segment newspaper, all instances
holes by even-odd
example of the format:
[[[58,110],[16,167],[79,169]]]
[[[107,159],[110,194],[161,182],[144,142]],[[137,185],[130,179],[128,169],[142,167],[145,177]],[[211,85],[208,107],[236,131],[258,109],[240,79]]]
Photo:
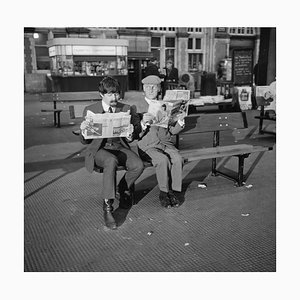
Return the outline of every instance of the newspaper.
[[[165,96],[163,100],[152,100],[146,99],[149,105],[148,109],[148,113],[154,116],[152,126],[158,126],[166,128],[177,121],[179,116],[184,112],[187,116],[188,111],[188,107],[190,94],[190,91],[186,90],[167,90]]]
[[[241,110],[243,111],[252,109],[252,103],[251,98],[252,88],[248,86],[243,86],[239,87],[234,87],[234,95],[235,99],[237,99]]]
[[[270,100],[269,105],[268,104],[265,108],[265,110],[274,110],[276,113],[276,81],[274,81],[268,86],[256,86],[255,91],[255,96],[258,97],[262,97],[267,100]]]
[[[127,112],[112,113],[96,114],[88,110],[85,119],[88,123],[87,129],[82,130],[82,134],[85,139],[113,138],[114,137],[128,137],[133,131],[133,127],[131,124],[131,116],[129,111]]]
[[[188,101],[190,98],[190,90],[166,90],[166,93],[163,100],[166,101],[170,100],[172,101],[177,100]]]
[[[232,102],[232,98],[228,99],[224,99],[224,95],[216,95],[212,96],[200,96],[199,98],[195,99],[191,99],[189,105],[200,106],[204,106],[210,104],[218,104],[226,102]]]

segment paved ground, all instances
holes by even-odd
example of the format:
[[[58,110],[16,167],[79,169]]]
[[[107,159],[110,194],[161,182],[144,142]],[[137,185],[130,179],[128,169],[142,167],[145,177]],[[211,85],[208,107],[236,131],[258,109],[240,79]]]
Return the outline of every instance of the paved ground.
[[[51,113],[40,113],[41,108],[52,107],[48,104],[40,104],[38,95],[25,95],[24,116],[25,131],[24,154],[25,169],[24,198],[24,271],[123,271],[160,272],[185,271],[192,272],[251,271],[272,272],[276,271],[276,143],[274,135],[258,135],[258,120],[253,118],[259,111],[247,111],[249,128],[225,135],[221,139],[221,144],[245,142],[273,146],[274,150],[266,153],[250,155],[245,164],[246,185],[240,188],[234,187],[233,183],[223,178],[210,176],[210,161],[206,160],[188,164],[184,168],[184,202],[179,208],[169,210],[161,208],[158,201],[158,190],[154,168],[147,168],[136,183],[138,204],[128,211],[116,209],[115,213],[120,227],[115,231],[109,231],[104,227],[99,196],[101,189],[102,175],[89,173],[84,169],[82,153],[84,147],[70,131],[78,127],[78,121],[70,120],[67,111],[62,113],[61,129],[53,127],[53,117]],[[183,149],[201,145],[211,145],[211,137],[204,135],[197,140],[186,138],[180,142]],[[142,94],[138,92],[127,92],[123,102],[138,106],[138,110],[143,110]],[[228,171],[234,171],[237,167],[236,158],[226,158],[218,160],[218,167]],[[197,186],[202,182],[207,184],[206,190]],[[274,130],[275,124],[269,123],[268,130]],[[118,179],[122,176],[122,172],[118,172]],[[60,105],[67,110],[67,105]]]

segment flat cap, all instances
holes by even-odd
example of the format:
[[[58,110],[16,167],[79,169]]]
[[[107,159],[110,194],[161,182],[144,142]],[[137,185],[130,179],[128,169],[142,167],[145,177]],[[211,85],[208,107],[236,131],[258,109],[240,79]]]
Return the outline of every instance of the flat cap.
[[[161,79],[157,76],[153,75],[150,75],[146,77],[142,80],[143,85],[144,84],[148,84],[157,85],[161,83]]]

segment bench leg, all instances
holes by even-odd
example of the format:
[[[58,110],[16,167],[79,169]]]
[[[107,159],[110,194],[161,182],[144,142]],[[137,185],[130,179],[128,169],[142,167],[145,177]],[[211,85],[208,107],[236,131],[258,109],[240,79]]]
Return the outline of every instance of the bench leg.
[[[57,124],[56,124],[59,129],[60,127],[60,115],[61,111],[58,111],[57,114]]]
[[[235,177],[233,177],[218,170],[217,171],[213,161],[212,177],[213,176],[217,176],[219,175],[235,182],[235,185],[239,187],[243,186],[245,184],[244,179],[244,174],[243,176],[244,168],[244,159],[248,157],[250,155],[248,154],[237,155],[238,159],[238,169],[237,178]],[[215,160],[214,158],[213,160]]]
[[[213,140],[213,147],[215,147],[219,146],[220,134],[220,132],[218,131],[214,131]],[[216,165],[217,160],[218,159],[214,158],[212,160],[212,174],[213,176],[217,176]]]
[[[263,129],[262,131],[263,125],[264,110],[264,106],[261,106],[260,118],[259,123],[259,133],[262,134],[263,134]]]
[[[57,126],[57,118],[55,110],[54,113],[54,126]]]
[[[212,161],[212,176],[217,176],[216,165],[216,158],[213,158]]]
[[[237,186],[239,186],[239,187],[244,185],[244,174],[243,176],[244,170],[244,159],[250,155],[248,154],[244,155],[239,155],[238,158],[238,175]]]

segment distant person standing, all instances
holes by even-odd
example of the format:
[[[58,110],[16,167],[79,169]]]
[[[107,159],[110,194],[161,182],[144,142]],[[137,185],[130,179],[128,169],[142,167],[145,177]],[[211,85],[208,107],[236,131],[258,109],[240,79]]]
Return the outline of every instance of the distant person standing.
[[[149,63],[147,67],[145,69],[145,77],[149,76],[150,75],[154,75],[160,77],[160,74],[158,66],[158,61],[156,57],[152,57],[154,58],[151,58]]]
[[[163,94],[164,97],[165,93],[165,92],[168,88],[168,84],[170,83],[174,83],[178,84],[179,79],[178,76],[178,69],[174,67],[174,64],[172,60],[170,59],[168,59],[166,63],[166,68],[165,66],[166,74],[166,75],[164,79]]]
[[[166,63],[166,73],[165,82],[178,83],[179,78],[178,77],[178,69],[174,67],[174,64],[172,60],[170,59],[168,59]]]

